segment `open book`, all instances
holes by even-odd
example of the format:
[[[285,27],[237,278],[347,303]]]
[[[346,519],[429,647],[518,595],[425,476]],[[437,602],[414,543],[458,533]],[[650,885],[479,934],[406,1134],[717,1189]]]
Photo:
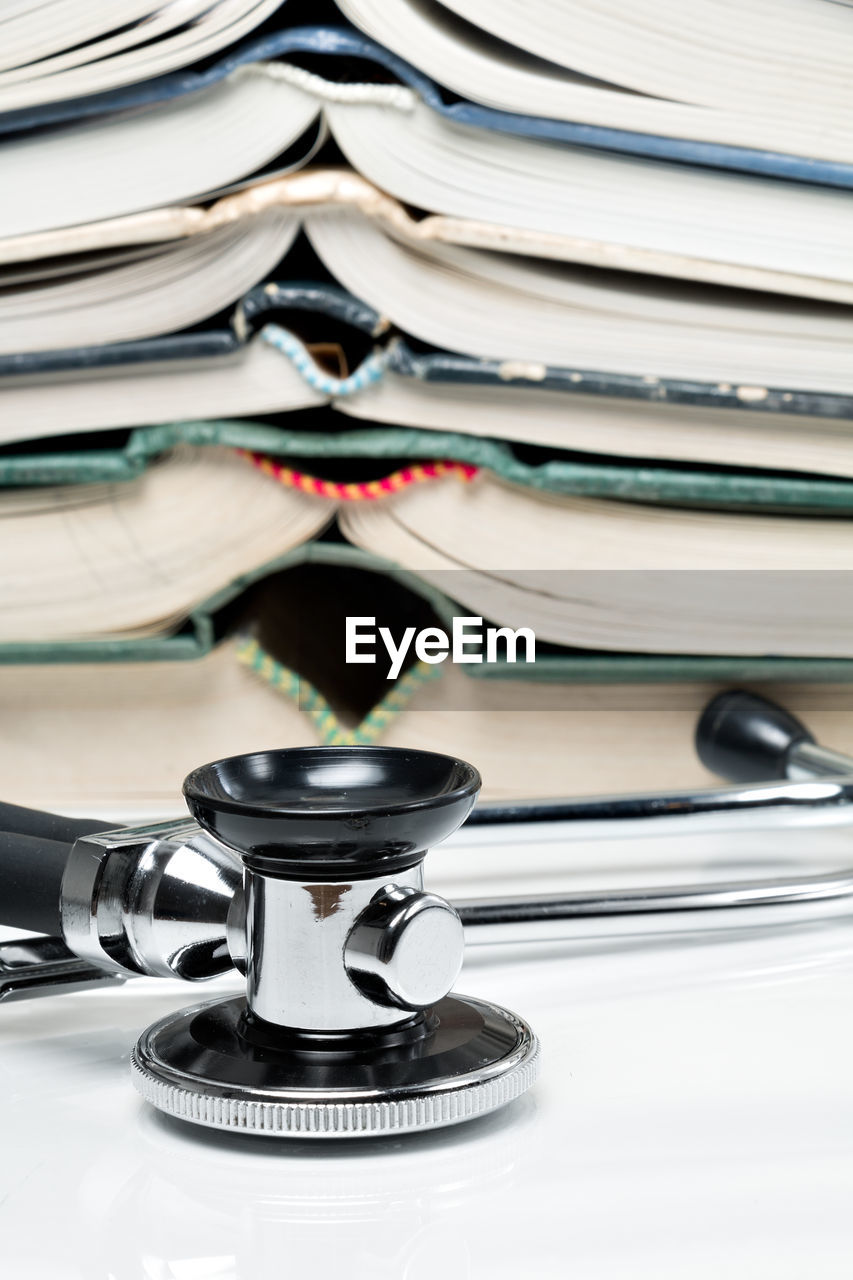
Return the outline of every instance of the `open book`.
[[[86,348],[63,353],[63,361],[49,366],[43,356],[0,379],[0,475],[4,482],[51,483],[125,473],[180,439],[216,441],[301,458],[327,457],[329,434],[347,433],[334,456],[413,457],[405,440],[386,441],[384,425],[436,432],[435,442],[421,452],[492,464],[491,456],[470,458],[471,443],[498,439],[573,453],[572,464],[602,468],[601,454],[612,455],[621,469],[612,478],[630,496],[639,496],[631,476],[646,477],[646,493],[694,502],[715,483],[712,473],[667,469],[673,487],[681,476],[685,484],[677,493],[651,463],[744,468],[733,487],[717,472],[718,492],[709,499],[721,506],[761,484],[774,488],[773,503],[851,510],[851,496],[825,501],[826,483],[808,477],[853,477],[850,422],[853,398],[729,384],[727,392],[714,383],[673,384],[594,372],[551,367],[542,381],[523,376],[535,370],[520,362],[512,379],[500,376],[500,363],[438,352],[409,358],[407,343],[389,330],[379,353],[393,343],[393,354],[376,379],[328,390],[329,373],[292,334],[293,350],[304,352],[298,363],[274,342],[279,325],[239,337],[229,328],[97,350]],[[323,407],[328,403],[339,417],[297,414],[291,427],[273,428],[248,418]],[[77,432],[110,432],[110,445],[93,454],[94,439],[82,440]],[[115,443],[114,430],[131,428],[152,423]]]
[[[627,0],[610,14],[590,0],[544,0],[522,5],[501,0],[338,0],[338,6],[357,26],[452,91],[493,108],[636,133],[812,156],[839,141],[848,128],[850,98],[845,62],[853,52],[853,24],[841,5],[742,0],[735,13],[740,37],[719,38],[731,24],[731,9],[721,0],[692,0],[688,24],[680,5],[652,0]]]
[[[0,111],[22,110],[33,105],[100,94],[121,86],[158,77],[213,55],[241,39],[281,7],[283,0],[122,0],[119,11],[113,0],[22,0],[3,14],[0,41]]]
[[[167,242],[19,264],[0,272],[0,345],[0,353],[20,353],[122,342],[185,329],[233,305],[240,296],[272,273],[290,247],[300,227],[297,213],[275,206],[260,215],[217,228],[206,234]]]
[[[18,643],[85,640],[122,641],[172,632],[218,594],[226,601],[336,519],[348,542],[384,558],[463,608],[498,625],[533,628],[538,642],[626,652],[846,658],[851,655],[853,600],[847,581],[853,557],[853,529],[847,521],[714,513],[550,495],[516,488],[482,473],[467,485],[452,477],[342,507],[335,498],[288,488],[232,450],[182,448],[168,455],[137,480],[121,485],[4,492],[0,498],[0,641]]]
[[[317,79],[301,67],[304,58],[335,82],[337,100],[365,100],[364,86],[351,84],[352,61],[366,84],[385,86],[385,100],[401,106],[410,89],[448,122],[512,135],[846,187],[853,183],[850,124],[844,109],[845,52],[850,48],[849,22],[828,9],[833,0],[785,0],[784,21],[777,21],[769,0],[747,0],[737,8],[741,29],[757,33],[745,49],[717,34],[731,20],[725,0],[701,0],[696,21],[686,28],[670,15],[650,24],[644,10],[652,0],[634,0],[608,21],[586,0],[567,7],[554,0],[537,4],[535,26],[505,4],[506,41],[493,38],[492,11],[471,4],[468,23],[444,4],[423,0],[343,0],[342,5],[363,29],[377,32],[381,44],[345,26],[292,26],[293,4],[262,28],[263,34],[177,72],[129,83],[127,60],[102,57],[89,61],[87,48],[69,50],[69,63],[113,90],[63,98],[74,86],[55,75],[18,78],[0,90],[0,132],[6,133],[146,107],[200,92],[256,64],[297,60],[297,77],[304,83]],[[673,95],[652,86],[672,76],[683,86]],[[229,15],[251,27],[256,19],[238,5]],[[612,81],[603,68],[614,56],[619,67]],[[165,66],[163,43],[152,43],[156,58]],[[630,56],[633,48],[642,48],[648,62]],[[219,11],[209,26],[225,29]],[[411,63],[391,51],[404,50]],[[122,36],[133,44],[133,29]]]
[[[191,201],[279,168],[289,147],[298,150],[286,163],[299,166],[316,150],[316,132],[321,120],[352,167],[374,185],[418,209],[473,223],[481,242],[549,256],[849,301],[853,293],[848,196],[844,191],[525,138],[449,121],[409,89],[386,84],[338,85],[278,61],[243,64],[220,81],[191,94],[138,109],[0,138],[0,167],[16,199],[0,206],[0,239],[31,236]]]
[[[803,112],[803,98],[809,96],[808,116],[822,120],[827,112],[853,105],[853,88],[847,75],[847,56],[853,52],[853,31],[846,3],[804,3],[800,0],[746,0],[737,6],[743,41],[752,41],[745,53],[720,38],[731,10],[725,0],[692,0],[690,24],[679,24],[680,6],[673,0],[621,0],[618,21],[608,21],[596,0],[527,0],[523,7],[511,0],[444,0],[445,7],[518,47],[589,76],[659,97],[717,107],[741,106],[757,113],[771,105],[784,116]],[[795,61],[798,70],[797,83],[793,84],[786,68]]]
[[[849,348],[852,318],[847,310],[764,295],[754,296],[641,276],[629,276],[433,244],[414,244],[384,233],[358,210],[322,209],[305,215],[304,226],[313,246],[336,280],[408,332],[439,347],[488,358],[600,369],[651,377],[660,376],[763,386],[783,385],[814,390],[848,392],[853,384]]]
[[[672,787],[714,784],[695,757],[691,738],[699,713],[720,683],[673,686],[590,685],[578,689],[571,703],[555,710],[551,687],[509,681],[498,690],[490,682],[473,682],[452,667],[419,685],[403,707],[382,706],[364,719],[331,714],[321,698],[322,716],[310,715],[306,705],[318,706],[316,692],[271,660],[255,670],[241,662],[234,644],[227,642],[199,661],[80,663],[24,667],[0,666],[0,697],[6,713],[0,722],[0,765],[8,793],[24,805],[110,817],[157,819],[182,812],[181,781],[201,761],[267,748],[353,740],[432,750],[468,758],[482,772],[484,799],[525,799],[600,793],[605,790],[659,790],[664,778]],[[853,751],[853,724],[847,691],[838,687],[764,684],[756,687],[804,717],[817,734],[842,750]],[[450,709],[460,695],[465,709]]]
[[[743,480],[710,493],[711,477],[670,471],[668,478],[647,473],[650,460],[850,477],[853,472],[849,423],[853,407],[851,392],[805,391],[779,378],[806,377],[803,361],[816,349],[827,367],[822,322],[829,319],[841,334],[850,334],[850,320],[835,308],[770,307],[767,299],[753,298],[751,309],[727,307],[725,292],[620,277],[634,291],[623,300],[648,307],[627,315],[631,345],[613,350],[605,342],[606,311],[596,319],[594,283],[612,286],[616,278],[606,273],[573,273],[584,284],[587,307],[547,308],[567,338],[600,367],[558,366],[512,356],[519,336],[508,327],[503,359],[425,350],[390,324],[389,316],[414,326],[414,335],[436,335],[436,300],[451,321],[446,340],[470,342],[484,335],[455,325],[452,267],[478,265],[483,255],[464,250],[454,260],[396,235],[396,253],[411,248],[425,285],[413,296],[436,296],[429,308],[409,305],[402,272],[365,282],[381,311],[327,283],[306,281],[300,255],[285,260],[272,282],[244,294],[231,318],[166,337],[44,351],[45,341],[145,332],[152,325],[205,312],[255,269],[296,233],[295,211],[273,208],[253,222],[207,233],[120,261],[68,260],[65,277],[45,286],[34,263],[0,304],[0,345],[38,344],[36,351],[0,357],[0,444],[23,443],[0,459],[2,482],[53,483],[78,472],[86,479],[119,474],[106,459],[99,473],[89,445],[75,468],[67,453],[81,444],[71,433],[207,418],[215,420],[185,436],[313,457],[324,451],[323,434],[343,426],[317,416],[297,420],[296,430],[311,428],[315,445],[223,420],[327,405],[369,424],[385,423],[456,434],[426,450],[465,459],[459,436],[497,438],[552,448],[646,460],[646,496],[718,503],[747,500]],[[677,377],[621,370],[638,344],[666,339],[683,354],[723,340],[722,316],[732,326],[724,347],[735,354],[727,381]],[[781,332],[766,331],[773,314],[802,325],[784,375],[779,361],[764,384],[736,381],[736,372],[760,372]],[[801,491],[807,479],[774,481],[770,502],[850,510],[850,496]],[[183,436],[136,431],[126,459],[148,457]],[[494,285],[480,295],[470,284],[471,270],[456,276],[470,307],[492,308],[500,295]],[[167,270],[183,260],[195,268],[192,286],[174,298]],[[407,440],[387,447],[380,432],[370,456],[411,456]],[[615,325],[619,294],[604,287],[600,296]],[[517,291],[505,290],[500,304],[508,314],[521,303]],[[45,446],[34,455],[33,440],[57,435],[48,464]],[[641,496],[626,471],[618,482],[628,496]],[[440,296],[427,275],[444,263]],[[689,327],[677,297],[696,302]],[[653,369],[671,354],[663,347],[649,356]],[[848,366],[845,343],[837,347],[837,371]],[[496,332],[497,315],[489,313],[479,329]],[[335,367],[319,363],[317,352],[336,353]],[[597,322],[602,341],[591,349],[588,341]],[[553,295],[559,279],[556,270],[548,281]],[[468,459],[491,467],[490,456]],[[536,308],[535,294],[526,303],[530,315]],[[364,356],[365,338],[376,346]]]
[[[606,7],[589,0],[537,0],[523,5],[507,0],[338,0],[338,7],[366,33],[457,94],[491,108],[665,138],[816,156],[848,139],[853,98],[847,72],[853,55],[853,19],[844,4],[795,0],[741,0],[735,10],[724,0],[690,0],[689,22],[678,0],[622,0],[618,7]]]
[[[507,363],[507,377],[523,362],[531,382],[543,379],[545,365],[615,371],[624,374],[850,394],[853,390],[853,365],[849,359],[853,312],[830,304],[735,291],[652,276],[612,272],[425,241],[375,221],[358,208],[320,205],[297,212],[274,205],[256,216],[189,239],[108,254],[105,261],[62,261],[48,276],[34,263],[9,269],[9,287],[0,301],[0,353],[24,353],[152,336],[190,326],[222,309],[271,271],[301,225],[326,268],[348,290],[407,333],[437,347]]]

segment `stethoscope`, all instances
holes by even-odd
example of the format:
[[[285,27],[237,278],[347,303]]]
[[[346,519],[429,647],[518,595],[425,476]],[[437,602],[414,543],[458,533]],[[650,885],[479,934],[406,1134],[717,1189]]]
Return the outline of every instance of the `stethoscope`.
[[[787,711],[755,695],[734,691],[716,696],[701,715],[696,734],[697,751],[705,766],[740,785],[695,791],[474,807],[481,782],[475,767],[431,752],[361,746],[272,750],[234,757],[196,768],[183,783],[191,819],[106,831],[102,824],[0,805],[0,915],[3,923],[41,936],[0,944],[0,1000],[120,983],[137,974],[199,981],[236,969],[246,977],[246,992],[171,1014],[143,1032],[131,1057],[134,1085],[158,1109],[198,1125],[283,1137],[349,1137],[415,1131],[453,1124],[495,1111],[527,1090],[536,1078],[540,1045],[526,1021],[500,1006],[453,992],[466,944],[620,936],[791,924],[850,910],[853,869],[793,877],[449,902],[424,888],[425,853],[459,829],[511,827],[516,841],[550,823],[580,838],[848,823],[853,799],[853,759],[823,747]]]

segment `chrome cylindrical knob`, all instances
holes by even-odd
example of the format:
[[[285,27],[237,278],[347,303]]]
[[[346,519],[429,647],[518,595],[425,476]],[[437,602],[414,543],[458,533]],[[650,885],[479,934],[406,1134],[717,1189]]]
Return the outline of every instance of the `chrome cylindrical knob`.
[[[464,946],[463,926],[455,909],[438,895],[395,884],[385,887],[360,914],[348,936],[344,951],[345,970],[355,986],[376,1003],[411,1011],[425,1008],[443,998],[452,989],[462,965]]]
[[[297,880],[266,876],[246,870],[247,917],[247,1002],[249,1010],[268,1024],[317,1032],[337,1032],[368,1028],[391,1027],[410,1018],[409,1008],[423,1008],[429,1001],[413,1006],[377,999],[371,990],[355,981],[342,961],[353,926],[369,911],[376,896],[382,894],[387,881],[380,878],[306,884]],[[422,864],[397,874],[406,892],[416,896],[422,882]],[[449,986],[438,994],[446,995]]]

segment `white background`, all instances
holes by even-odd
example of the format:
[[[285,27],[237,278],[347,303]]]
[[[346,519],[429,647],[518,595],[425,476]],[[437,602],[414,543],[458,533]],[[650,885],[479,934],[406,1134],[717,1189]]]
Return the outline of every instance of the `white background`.
[[[534,1092],[501,1114],[435,1134],[367,1142],[310,1143],[214,1134],[158,1116],[131,1089],[127,1058],[143,1026],[170,1010],[239,986],[237,978],[200,988],[140,979],[121,988],[0,1006],[0,1272],[17,1280],[267,1280],[365,1277],[416,1280],[575,1276],[593,1280],[745,1277],[776,1280],[850,1277],[853,1261],[853,915],[822,924],[717,937],[470,950],[458,989],[504,1003],[529,1019],[543,1042],[544,1072]],[[853,853],[851,836],[838,833],[744,840],[481,850],[460,847],[433,856],[433,886],[450,893],[536,892],[597,882],[681,879],[723,874],[838,865]]]

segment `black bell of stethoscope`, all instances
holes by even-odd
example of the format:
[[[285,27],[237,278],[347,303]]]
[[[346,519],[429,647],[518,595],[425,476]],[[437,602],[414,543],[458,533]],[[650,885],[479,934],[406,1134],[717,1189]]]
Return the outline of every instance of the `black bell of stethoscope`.
[[[583,837],[685,830],[849,822],[853,795],[853,759],[819,746],[789,713],[751,694],[722,693],[709,704],[697,725],[696,748],[705,765],[741,785],[703,791],[473,807],[480,784],[474,767],[433,753],[370,747],[331,747],[261,752],[208,764],[190,774],[183,788],[192,819],[120,830],[0,805],[0,920],[45,936],[0,945],[0,1000],[122,981],[133,974],[203,980],[235,967],[246,976],[246,993],[171,1015],[143,1033],[133,1054],[134,1080],[143,1096],[160,1109],[198,1124],[283,1136],[350,1136],[431,1128],[483,1115],[522,1093],[535,1079],[539,1045],[524,1021],[496,1005],[452,994],[464,943],[622,935],[786,923],[850,909],[853,871],[775,879],[448,903],[423,888],[424,854],[460,827],[512,825],[516,840],[545,822],[564,824],[566,833]]]

